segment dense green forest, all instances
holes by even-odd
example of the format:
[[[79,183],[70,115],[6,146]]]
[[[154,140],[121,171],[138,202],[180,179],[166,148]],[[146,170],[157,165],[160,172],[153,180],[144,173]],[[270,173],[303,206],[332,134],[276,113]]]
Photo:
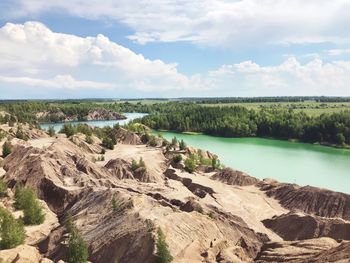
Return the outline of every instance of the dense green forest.
[[[338,113],[328,114],[323,114],[316,117],[312,117],[303,112],[296,112],[290,109],[274,109],[250,110],[241,106],[223,107],[203,107],[198,105],[187,103],[169,103],[160,112],[146,116],[140,120],[136,120],[154,129],[162,129],[181,132],[188,131],[197,132],[201,132],[205,134],[228,137],[247,137],[251,136],[268,137],[283,139],[296,139],[312,143],[316,142],[342,145],[345,143],[350,145],[350,111],[343,111]]]
[[[0,101],[0,110],[7,112],[11,115],[1,115],[0,122],[7,122],[12,123],[16,121],[37,124],[41,122],[58,122],[63,120],[62,113],[66,116],[75,116],[79,120],[83,120],[90,109],[103,108],[120,113],[129,112],[138,112],[149,113],[149,115],[136,121],[140,122],[154,129],[162,129],[181,132],[189,131],[194,132],[201,132],[205,134],[228,137],[246,137],[253,136],[286,139],[295,139],[307,142],[318,142],[326,144],[335,144],[339,145],[350,144],[350,111],[346,110],[347,104],[337,112],[314,115],[308,114],[308,107],[315,107],[316,102],[319,108],[330,107],[327,103],[342,102],[346,103],[349,98],[325,97],[266,97],[262,98],[234,98],[186,99],[168,101],[164,100],[153,100],[148,102],[143,100],[127,101],[97,100],[38,101]],[[242,104],[230,104],[220,107],[220,103],[230,103],[235,102],[250,105],[249,103],[262,103],[267,106],[253,108],[242,106]],[[203,101],[207,104],[214,104],[209,107],[202,105]],[[295,110],[300,108],[300,103],[307,109]],[[283,104],[267,104],[272,102],[280,102]],[[43,116],[37,113],[48,112]],[[282,102],[291,102],[286,105]]]

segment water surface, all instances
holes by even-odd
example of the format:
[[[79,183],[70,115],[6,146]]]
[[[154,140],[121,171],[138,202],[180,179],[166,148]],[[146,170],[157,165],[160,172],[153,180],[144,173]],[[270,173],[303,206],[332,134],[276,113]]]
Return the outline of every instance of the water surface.
[[[197,148],[208,150],[218,155],[222,163],[227,166],[244,171],[251,175],[261,179],[268,178],[273,178],[282,182],[296,183],[300,185],[311,185],[343,192],[350,193],[350,150],[344,149],[338,149],[324,146],[268,139],[256,138],[225,138],[202,135],[190,135],[167,132],[160,132],[166,139],[170,140],[175,136],[179,139],[183,139],[188,145]]]
[[[137,118],[141,118],[146,115],[148,115],[145,113],[123,113],[123,115],[128,119],[118,120],[106,120],[98,121],[100,120],[92,121],[74,121],[70,122],[50,123],[44,123],[40,125],[42,129],[48,130],[49,126],[53,126],[56,132],[58,132],[62,128],[65,123],[78,124],[88,124],[92,126],[99,127],[101,128],[107,126],[112,126],[116,124],[118,124],[123,125],[128,123],[128,122]]]

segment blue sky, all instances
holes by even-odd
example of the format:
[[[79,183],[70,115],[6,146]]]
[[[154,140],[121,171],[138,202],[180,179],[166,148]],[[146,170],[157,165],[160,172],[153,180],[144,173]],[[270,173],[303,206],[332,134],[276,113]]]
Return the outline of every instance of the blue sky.
[[[0,7],[0,99],[24,98],[139,97],[233,96],[315,95],[350,96],[350,34],[345,25],[349,24],[350,2],[342,0],[327,1],[321,0],[302,1],[270,0],[182,0],[174,1],[152,0],[146,1],[106,0],[102,2],[94,0],[63,0],[59,2],[43,0],[1,0]]]

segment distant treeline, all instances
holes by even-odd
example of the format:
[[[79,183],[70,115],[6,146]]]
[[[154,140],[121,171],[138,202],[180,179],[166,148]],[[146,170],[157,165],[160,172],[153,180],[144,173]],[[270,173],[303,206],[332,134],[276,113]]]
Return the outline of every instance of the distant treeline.
[[[250,110],[244,107],[237,106],[227,107],[205,107],[191,103],[167,103],[158,113],[154,113],[136,121],[140,122],[154,129],[162,129],[180,132],[190,131],[193,132],[200,132],[210,135],[229,137],[248,137],[252,136],[277,138],[282,139],[296,139],[307,142],[316,142],[342,145],[345,143],[350,145],[350,111],[344,111],[339,113],[329,114],[323,114],[316,117],[312,117],[303,112],[297,112],[290,109],[280,108],[274,108],[258,110]]]
[[[321,97],[300,96],[284,96],[280,97],[230,97],[224,98],[226,97],[210,98],[183,98],[182,101],[193,101],[197,103],[207,104],[230,103],[267,103],[290,102],[304,102],[308,101],[323,102],[350,102],[350,97],[327,97],[319,96]]]

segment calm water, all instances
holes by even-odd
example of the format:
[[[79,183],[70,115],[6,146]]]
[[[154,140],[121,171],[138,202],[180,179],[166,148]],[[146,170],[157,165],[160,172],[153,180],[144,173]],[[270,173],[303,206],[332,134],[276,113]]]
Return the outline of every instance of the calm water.
[[[92,126],[99,127],[112,126],[118,123],[121,125],[127,124],[130,121],[137,118],[140,118],[146,115],[148,115],[144,113],[124,113],[123,115],[127,117],[127,119],[121,120],[117,120],[97,121],[78,121],[68,122],[74,125],[75,124],[88,124]],[[48,124],[44,123],[46,124],[41,124],[41,128],[47,130],[49,126],[53,126],[56,132],[58,132],[62,127],[65,123],[60,123]]]
[[[163,136],[169,140],[175,136],[179,139],[183,139],[187,144],[194,147],[208,150],[218,155],[222,163],[226,165],[246,172],[251,175],[261,179],[268,178],[273,178],[282,182],[296,183],[300,185],[309,185],[321,187],[343,192],[350,193],[350,150],[340,149],[316,145],[258,138],[224,138],[201,135],[189,135],[166,132],[160,132]]]
[[[228,166],[244,171],[251,175],[261,179],[268,178],[273,178],[282,182],[296,183],[300,185],[309,185],[321,187],[343,192],[350,193],[350,150],[332,148],[323,146],[275,140],[256,138],[224,138],[201,135],[190,135],[167,132],[159,132],[169,140],[175,136],[179,139],[183,139],[190,146],[203,149],[208,150],[218,155],[222,163]],[[87,123],[90,125],[99,127],[112,126],[117,123],[122,125],[136,118],[146,115],[142,113],[126,113],[127,120],[70,122],[73,124],[80,123]],[[57,123],[53,125],[56,131],[59,131],[64,123]],[[50,124],[42,124],[42,129],[47,129]]]

